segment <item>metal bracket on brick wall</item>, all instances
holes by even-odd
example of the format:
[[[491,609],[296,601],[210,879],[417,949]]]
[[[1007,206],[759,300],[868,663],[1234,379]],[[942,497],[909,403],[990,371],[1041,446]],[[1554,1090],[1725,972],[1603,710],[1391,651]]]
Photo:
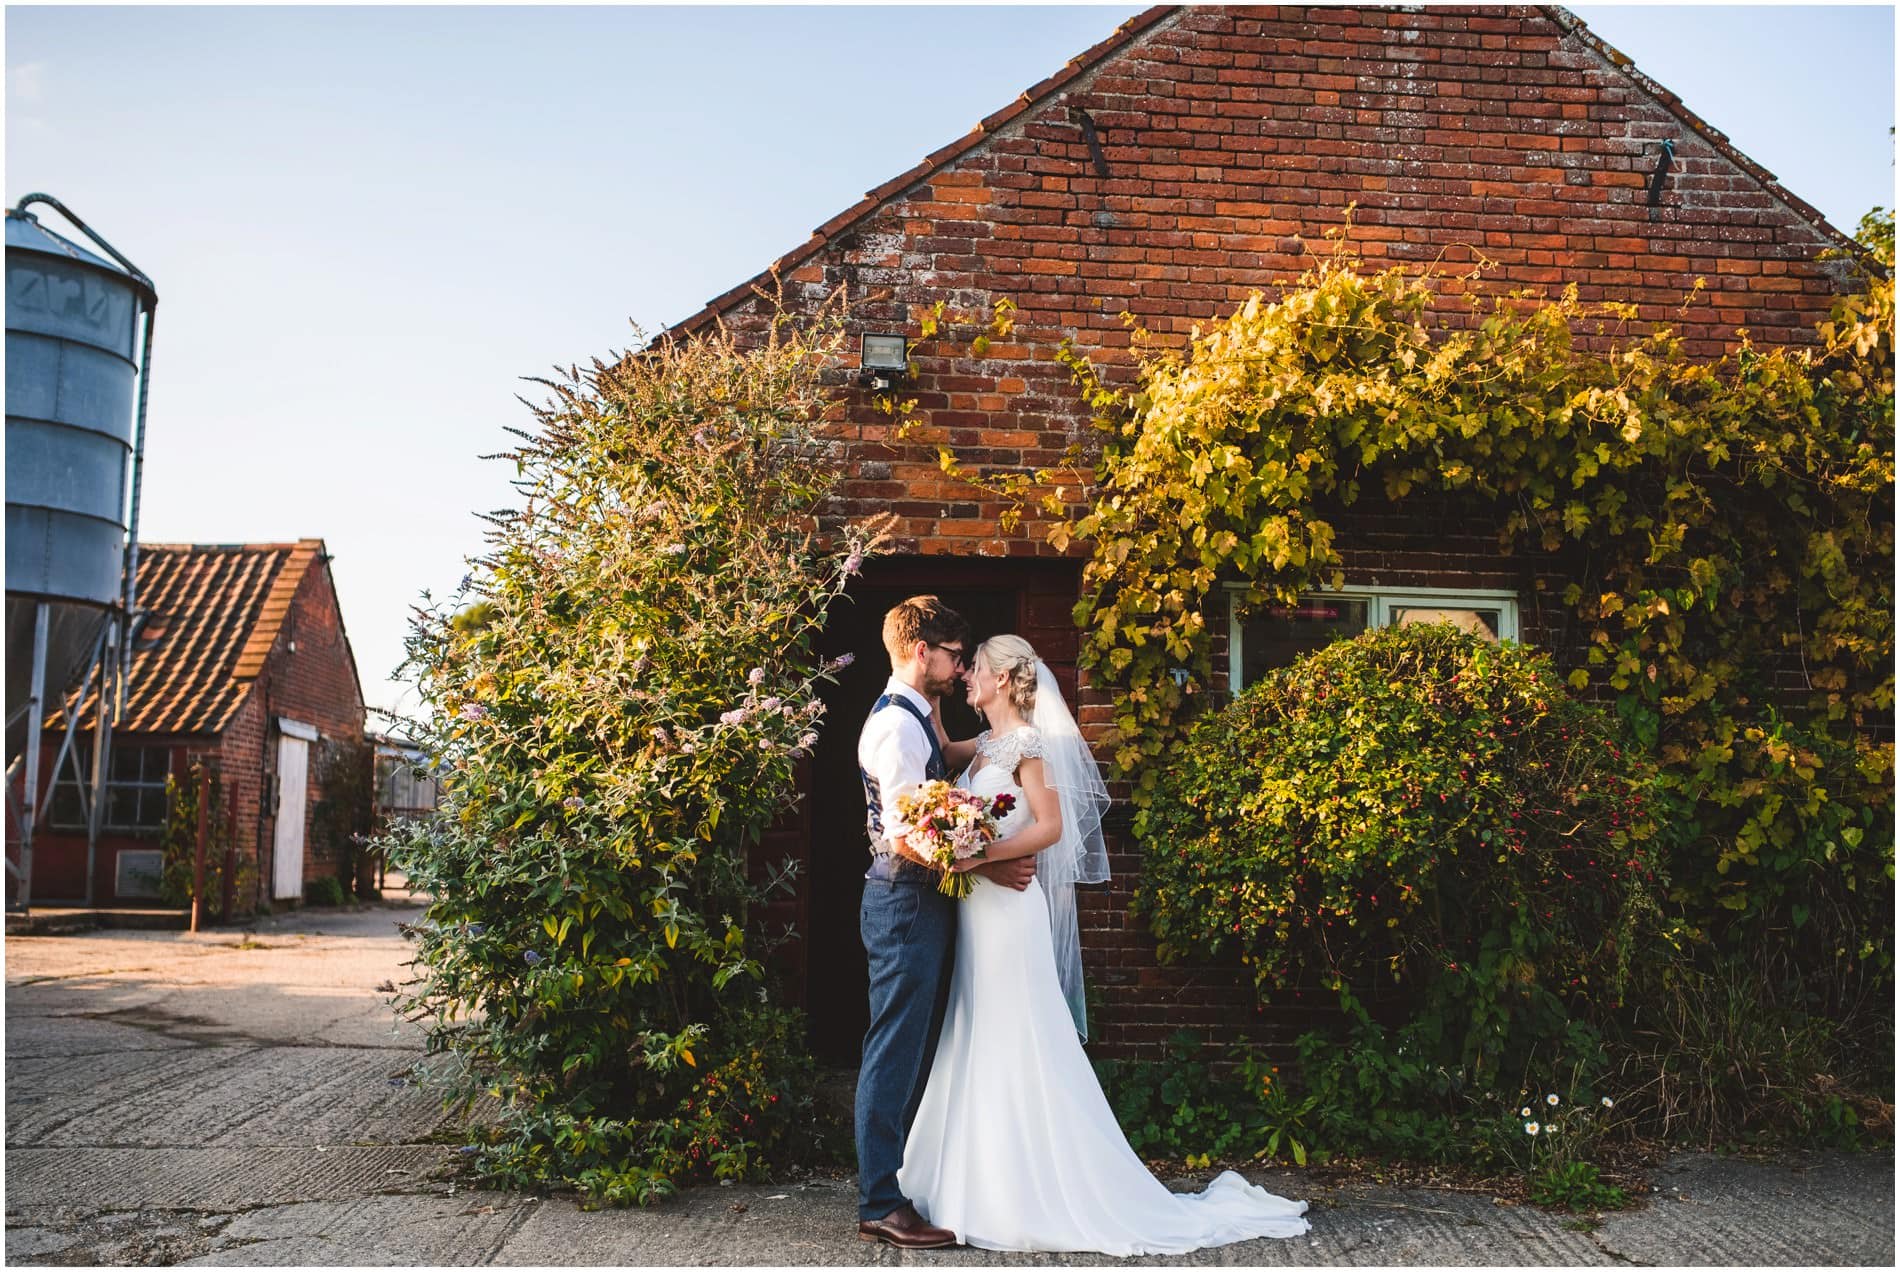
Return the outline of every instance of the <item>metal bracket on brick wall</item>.
[[[1657,164],[1648,183],[1647,194],[1648,205],[1653,208],[1660,206],[1664,182],[1672,162],[1675,150],[1675,143],[1673,139],[1664,139],[1659,143],[1660,153]]]
[[[1094,168],[1098,176],[1103,179],[1109,178],[1111,173],[1099,140],[1097,128],[1091,116],[1083,108],[1071,106],[1070,111],[1071,116],[1080,126],[1086,143],[1089,148]]]

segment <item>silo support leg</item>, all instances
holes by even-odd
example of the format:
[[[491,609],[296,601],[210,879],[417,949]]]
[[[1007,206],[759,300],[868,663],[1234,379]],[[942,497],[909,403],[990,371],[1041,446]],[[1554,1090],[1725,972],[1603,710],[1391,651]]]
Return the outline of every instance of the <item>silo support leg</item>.
[[[87,818],[86,905],[95,905],[95,882],[98,841],[102,825],[107,786],[106,768],[110,751],[110,737],[120,697],[115,675],[120,669],[117,620],[109,620],[102,632],[99,650],[100,688],[92,742],[92,799],[86,810]]]
[[[51,607],[45,601],[36,605],[36,613],[25,753],[25,779],[21,810],[19,884],[16,906],[23,911],[30,908],[33,838],[38,815],[39,795],[38,782],[43,712],[41,708],[45,695],[45,668]]]

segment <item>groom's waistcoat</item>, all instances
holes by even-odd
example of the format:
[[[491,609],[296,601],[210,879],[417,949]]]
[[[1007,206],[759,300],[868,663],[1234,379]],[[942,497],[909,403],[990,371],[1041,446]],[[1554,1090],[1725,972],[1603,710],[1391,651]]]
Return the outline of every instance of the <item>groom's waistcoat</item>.
[[[883,809],[880,785],[876,778],[860,764],[860,775],[865,789],[867,804],[867,831],[873,856],[873,866],[867,878],[887,878],[891,867],[912,864],[895,857],[888,847],[883,822]],[[900,708],[914,718],[923,729],[929,748],[929,756],[926,765],[925,780],[943,780],[946,776],[946,766],[938,739],[926,716],[905,696],[886,693],[878,698],[871,711],[872,715],[893,706]]]

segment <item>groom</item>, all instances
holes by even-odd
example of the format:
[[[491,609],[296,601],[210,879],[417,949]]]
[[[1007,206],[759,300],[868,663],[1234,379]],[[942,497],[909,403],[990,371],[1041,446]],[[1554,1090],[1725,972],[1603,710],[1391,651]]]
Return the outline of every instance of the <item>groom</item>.
[[[864,1041],[855,1105],[855,1125],[860,1187],[860,1238],[912,1249],[956,1245],[955,1233],[926,1223],[899,1190],[897,1179],[907,1136],[924,1091],[947,1001],[957,923],[955,903],[937,890],[938,875],[908,848],[896,806],[897,796],[927,780],[950,778],[949,763],[968,763],[975,744],[949,742],[936,709],[942,697],[959,689],[975,652],[968,622],[934,596],[911,597],[886,613],[882,634],[893,672],[863,727],[858,748],[872,856],[861,904],[861,934],[868,956],[870,1022]],[[993,882],[1022,891],[1034,874],[1033,856],[976,867]]]

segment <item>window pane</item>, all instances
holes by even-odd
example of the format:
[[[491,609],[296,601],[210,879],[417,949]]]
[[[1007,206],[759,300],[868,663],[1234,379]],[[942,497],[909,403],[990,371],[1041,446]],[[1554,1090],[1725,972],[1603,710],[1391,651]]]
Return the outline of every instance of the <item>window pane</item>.
[[[70,782],[63,782],[55,786],[48,812],[49,823],[53,826],[64,829],[85,829],[78,786]]]
[[[1304,654],[1362,633],[1369,624],[1369,602],[1362,598],[1303,598],[1298,606],[1263,608],[1241,623],[1242,686],[1250,685],[1270,670],[1289,664]]]
[[[1479,636],[1491,643],[1498,643],[1501,629],[1501,611],[1497,609],[1395,605],[1391,609],[1393,626],[1421,624],[1449,623],[1463,631]]]
[[[108,787],[106,807],[106,823],[116,829],[131,829],[138,825],[140,787]]]
[[[170,753],[169,748],[160,746],[114,745],[110,765],[110,779],[114,782],[143,782],[162,785],[168,773]]]
[[[162,830],[166,820],[166,808],[165,791],[161,788],[146,786],[140,792],[138,825],[143,828]]]

